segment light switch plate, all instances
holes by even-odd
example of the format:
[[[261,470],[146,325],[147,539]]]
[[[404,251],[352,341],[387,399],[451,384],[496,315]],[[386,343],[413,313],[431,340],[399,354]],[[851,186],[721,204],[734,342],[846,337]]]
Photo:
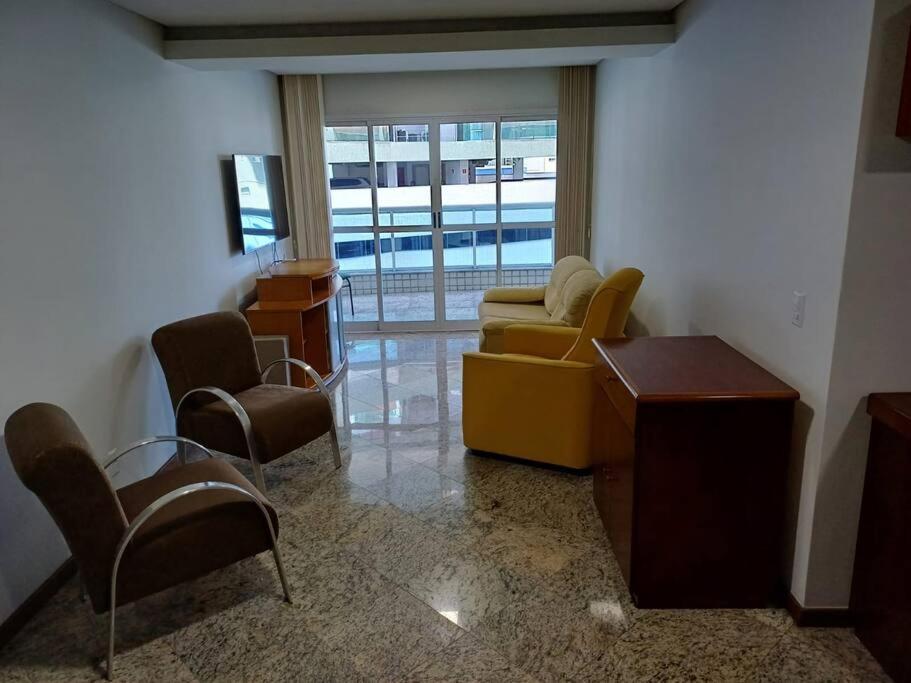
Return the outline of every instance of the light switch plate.
[[[806,293],[801,291],[793,291],[792,308],[792,324],[798,327],[802,327],[804,322],[805,312]]]

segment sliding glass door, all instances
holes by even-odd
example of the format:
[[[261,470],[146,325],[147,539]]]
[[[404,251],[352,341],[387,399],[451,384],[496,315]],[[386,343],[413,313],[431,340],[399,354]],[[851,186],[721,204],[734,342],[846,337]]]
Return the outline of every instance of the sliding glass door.
[[[476,329],[477,309],[485,289],[502,284],[516,286],[546,283],[553,261],[554,200],[556,169],[556,125],[553,119],[514,120],[506,117],[469,117],[444,119],[375,121],[329,126],[326,130],[327,159],[336,257],[354,297],[347,319],[352,329]]]

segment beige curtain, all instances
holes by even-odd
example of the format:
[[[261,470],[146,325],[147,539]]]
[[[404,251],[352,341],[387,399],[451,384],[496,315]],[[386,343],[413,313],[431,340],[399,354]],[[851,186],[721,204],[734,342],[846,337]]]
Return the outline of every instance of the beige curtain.
[[[569,66],[560,68],[558,117],[555,254],[557,259],[570,255],[588,256],[590,243],[594,129],[595,66]]]
[[[290,222],[296,245],[298,258],[329,258],[333,256],[328,186],[323,132],[324,122],[321,78],[317,75],[292,75],[280,77],[285,145],[285,170]]]

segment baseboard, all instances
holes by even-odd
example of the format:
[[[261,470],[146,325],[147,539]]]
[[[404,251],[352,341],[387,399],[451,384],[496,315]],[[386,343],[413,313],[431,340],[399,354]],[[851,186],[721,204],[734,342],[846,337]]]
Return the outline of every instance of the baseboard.
[[[71,556],[23,602],[0,626],[0,649],[4,648],[28,622],[76,573],[76,565],[74,560]]]
[[[802,627],[848,627],[853,626],[853,620],[849,608],[823,608],[805,607],[788,591],[786,598],[786,608],[797,626]]]

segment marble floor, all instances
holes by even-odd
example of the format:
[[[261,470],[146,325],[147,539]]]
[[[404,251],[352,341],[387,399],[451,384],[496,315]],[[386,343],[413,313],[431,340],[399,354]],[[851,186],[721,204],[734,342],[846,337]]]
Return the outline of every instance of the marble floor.
[[[466,454],[461,440],[461,352],[477,347],[474,334],[351,337],[349,374],[334,391],[344,455],[344,467],[335,471],[325,439],[266,467],[269,495],[279,511],[281,543],[295,604],[284,604],[271,557],[264,555],[118,610],[117,674],[118,681],[590,681],[871,681],[888,679],[849,629],[796,629],[784,610],[648,611],[632,607],[591,501],[589,478]],[[94,618],[72,582],[0,653],[0,681],[86,681],[100,678],[106,618]]]

